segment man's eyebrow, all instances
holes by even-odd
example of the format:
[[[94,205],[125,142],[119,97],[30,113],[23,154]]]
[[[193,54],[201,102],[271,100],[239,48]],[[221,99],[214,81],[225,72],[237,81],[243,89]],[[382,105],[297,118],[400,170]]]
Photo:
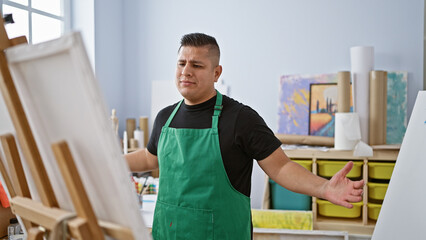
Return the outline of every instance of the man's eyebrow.
[[[189,60],[188,62],[192,63],[193,64],[205,64],[201,61],[195,60]],[[187,60],[181,59],[179,59],[178,62],[187,62]]]

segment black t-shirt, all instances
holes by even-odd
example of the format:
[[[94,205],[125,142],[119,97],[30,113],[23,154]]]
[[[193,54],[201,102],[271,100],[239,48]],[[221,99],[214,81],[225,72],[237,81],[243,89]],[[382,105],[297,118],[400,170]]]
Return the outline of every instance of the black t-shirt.
[[[233,187],[250,198],[251,182],[251,177],[253,165],[253,159],[261,160],[267,157],[281,146],[281,142],[276,138],[271,130],[260,116],[253,109],[238,102],[224,95],[222,104],[223,108],[219,120],[219,140],[223,163],[229,179]],[[216,100],[216,96],[203,103],[195,105],[187,105],[183,102],[170,124],[171,128],[191,128],[198,129],[211,128],[213,111]],[[162,128],[174,109],[177,105],[177,103],[161,110],[156,117],[150,139],[147,148],[150,153],[157,155],[157,151],[158,143]]]

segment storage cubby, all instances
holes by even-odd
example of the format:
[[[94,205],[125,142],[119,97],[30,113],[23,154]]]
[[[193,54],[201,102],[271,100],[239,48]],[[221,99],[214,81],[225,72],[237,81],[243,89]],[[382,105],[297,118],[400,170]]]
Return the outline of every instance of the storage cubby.
[[[350,173],[349,178],[356,180],[364,179],[365,183],[363,198],[362,202],[355,204],[353,209],[348,209],[340,208],[325,201],[314,197],[311,198],[314,228],[316,230],[323,230],[346,231],[352,234],[365,234],[372,235],[383,199],[399,152],[399,148],[393,148],[389,149],[373,149],[373,157],[357,157],[353,156],[353,151],[344,151],[331,149],[327,151],[304,149],[284,150],[290,160],[308,162],[312,164],[310,168],[314,174],[328,178],[334,174],[337,170],[342,168],[349,161],[354,161],[354,168]],[[270,202],[272,197],[270,186],[268,177],[264,197],[264,209],[271,208]],[[284,194],[282,201],[293,202],[291,194]],[[274,198],[275,203],[281,199]],[[298,209],[301,210],[310,210],[308,209]]]

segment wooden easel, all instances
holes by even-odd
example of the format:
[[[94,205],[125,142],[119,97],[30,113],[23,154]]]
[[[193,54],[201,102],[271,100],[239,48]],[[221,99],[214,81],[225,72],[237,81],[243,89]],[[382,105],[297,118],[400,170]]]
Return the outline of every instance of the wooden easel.
[[[60,209],[47,174],[21,102],[11,76],[4,50],[15,45],[28,43],[25,36],[12,39],[8,38],[2,17],[0,17],[0,88],[16,131],[17,137],[35,183],[42,203],[32,200],[21,162],[14,137],[9,133],[0,137],[10,172],[11,177],[8,176],[0,160],[0,168],[12,198],[11,203],[12,211],[22,218],[28,233],[28,240],[43,239],[44,234],[53,234],[61,227],[65,228],[66,232],[60,232],[60,237],[83,239],[104,239],[104,234],[117,239],[130,240],[135,239],[131,230],[126,227],[107,222],[98,221],[88,198],[67,143],[63,141],[52,144],[52,148],[73,203],[76,213],[71,212]]]

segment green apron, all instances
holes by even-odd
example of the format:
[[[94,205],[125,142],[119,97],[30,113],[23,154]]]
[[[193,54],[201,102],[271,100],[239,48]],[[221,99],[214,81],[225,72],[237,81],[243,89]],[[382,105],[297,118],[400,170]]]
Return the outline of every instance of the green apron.
[[[222,109],[222,95],[217,91],[217,98],[212,119],[212,127],[207,129],[178,129],[168,127],[179,108],[183,100],[177,105],[162,129],[158,145],[158,155],[160,178],[158,197],[155,210],[152,233],[154,240],[194,239],[201,240],[218,239],[222,240],[229,239],[251,239],[250,198],[234,189],[229,180],[223,164],[219,143],[218,126],[219,117]]]

